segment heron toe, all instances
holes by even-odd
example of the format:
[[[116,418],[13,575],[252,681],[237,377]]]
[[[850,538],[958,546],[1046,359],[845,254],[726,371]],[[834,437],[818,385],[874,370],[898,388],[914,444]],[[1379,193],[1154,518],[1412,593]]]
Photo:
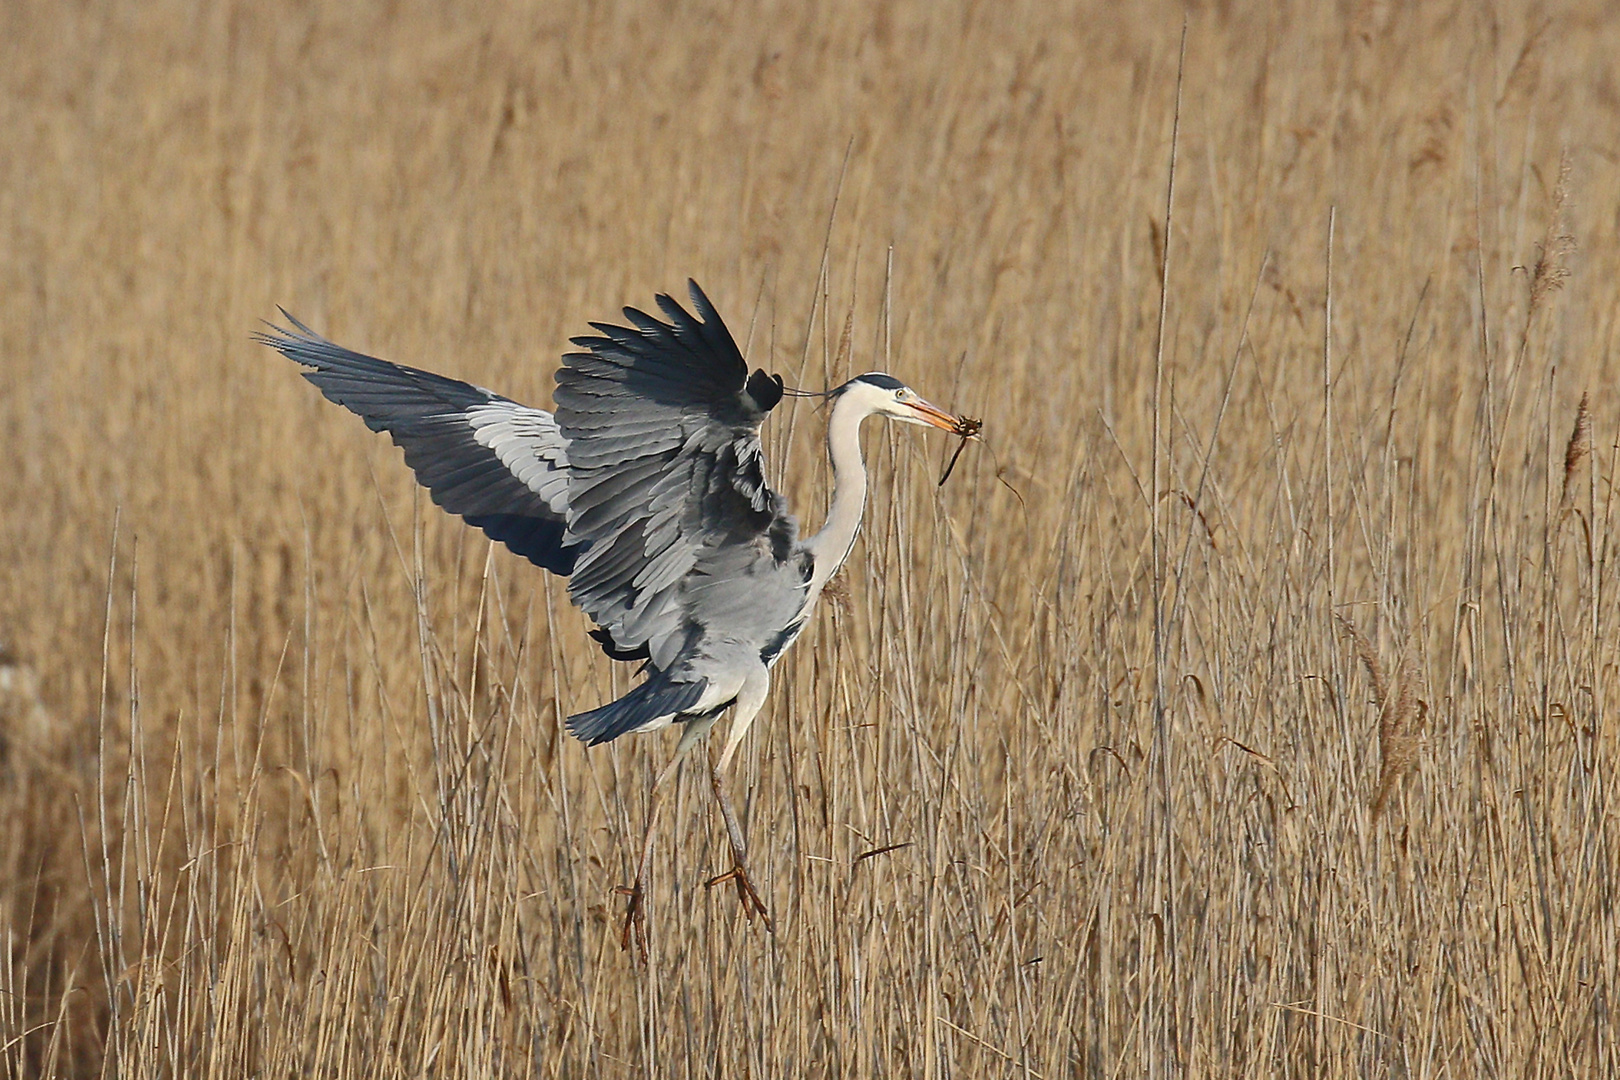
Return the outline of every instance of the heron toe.
[[[757,914],[762,921],[767,931],[774,935],[774,924],[758,892],[753,885],[743,864],[739,862],[731,870],[712,878],[706,882],[706,888],[711,888],[728,880],[735,882],[741,905],[745,914],[751,923]]]
[[[648,949],[644,900],[644,889],[641,882],[637,881],[633,886],[615,886],[615,893],[627,896],[628,900],[624,922],[621,934],[621,950],[629,951],[633,939],[641,959],[645,962],[648,956]]]

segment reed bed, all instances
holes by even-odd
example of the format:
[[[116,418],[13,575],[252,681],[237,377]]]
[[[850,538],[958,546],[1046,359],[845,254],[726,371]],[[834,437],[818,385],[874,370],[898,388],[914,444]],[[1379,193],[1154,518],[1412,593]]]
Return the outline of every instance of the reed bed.
[[[428,6],[14,2],[0,19],[0,955],[0,1076],[1555,1077],[1616,1075],[1617,851],[1616,433],[1620,25],[1600,4],[1102,5],[491,4],[453,15]],[[788,659],[735,772],[774,937],[702,882],[728,864],[701,770],[686,770],[658,837],[645,966],[617,947],[622,906],[651,782],[674,736],[582,749],[559,721],[624,689],[631,674],[596,654],[562,586],[434,509],[389,447],[248,337],[280,305],[343,344],[459,376],[542,406],[569,334],[699,279],[755,361],[810,389],[881,368],[985,426],[941,488],[950,439],[870,426],[868,525],[843,576]],[[826,504],[822,415],[787,401],[766,428],[774,473],[811,527]]]

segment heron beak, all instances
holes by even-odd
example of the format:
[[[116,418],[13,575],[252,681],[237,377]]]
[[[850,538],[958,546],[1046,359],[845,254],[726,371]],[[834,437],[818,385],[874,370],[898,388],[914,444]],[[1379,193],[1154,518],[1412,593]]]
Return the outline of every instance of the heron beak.
[[[919,399],[905,403],[915,412],[917,422],[923,423],[954,433],[960,433],[961,425],[960,419],[919,398]]]

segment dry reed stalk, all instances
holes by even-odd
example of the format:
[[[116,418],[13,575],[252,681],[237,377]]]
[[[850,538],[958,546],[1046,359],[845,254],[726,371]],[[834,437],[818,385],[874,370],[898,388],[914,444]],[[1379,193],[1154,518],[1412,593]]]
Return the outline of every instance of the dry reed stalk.
[[[1574,508],[1574,481],[1581,465],[1591,453],[1591,425],[1588,394],[1584,391],[1578,405],[1576,416],[1565,450],[1558,518],[1560,523]]]
[[[1620,944],[1608,919],[1616,822],[1600,806],[1620,745],[1588,726],[1613,711],[1615,513],[1595,495],[1617,468],[1593,450],[1606,399],[1592,398],[1558,495],[1556,431],[1503,380],[1503,328],[1560,304],[1556,384],[1527,324],[1525,384],[1608,386],[1618,245],[1590,241],[1571,277],[1575,205],[1620,202],[1620,173],[1591,154],[1571,182],[1544,134],[1603,147],[1614,111],[1583,57],[1620,54],[1620,25],[1587,0],[1550,26],[1513,1],[1486,25],[1465,5],[1300,5],[1286,20],[1247,4],[1189,24],[1173,229],[1162,200],[1177,48],[1165,5],[834,6],[793,19],[744,3],[737,19],[601,17],[590,6],[489,3],[459,22],[424,4],[377,17],[362,6],[239,5],[208,18],[176,0],[12,7],[1,43],[0,274],[0,627],[32,665],[53,727],[45,751],[0,759],[0,1078],[267,1074],[549,1076],[1146,1076],[1174,1061],[1209,1075],[1620,1074],[1600,987],[1620,985]],[[866,433],[874,484],[857,562],[776,674],[772,705],[739,761],[749,829],[782,919],[768,948],[700,888],[725,848],[702,776],[683,773],[656,855],[650,970],[619,956],[617,902],[645,778],[670,750],[659,734],[584,753],[557,722],[633,679],[594,651],[564,588],[432,510],[386,440],[351,428],[244,338],[282,300],[355,345],[545,403],[555,356],[584,324],[692,276],[713,289],[735,331],[762,294],[749,361],[788,372],[883,367],[997,432],[990,461],[933,488],[953,438],[916,453]],[[1379,774],[1344,790],[1344,733],[1309,674],[1361,666],[1377,692]],[[771,470],[811,529],[824,495],[824,415],[804,406],[772,418]],[[1402,662],[1320,619],[1324,546],[1332,542],[1336,611],[1371,602],[1412,633]],[[1591,574],[1528,574],[1560,500],[1586,513]],[[1369,798],[1387,813],[1419,753],[1431,784],[1385,845],[1359,842]],[[1306,227],[1335,205],[1331,343],[1320,331],[1322,236]],[[1431,685],[1460,736],[1417,745]],[[1514,724],[1535,685],[1557,725]],[[114,506],[127,524],[112,583],[105,541]],[[1527,222],[1544,174],[1556,223]],[[1320,481],[1330,403],[1332,514]],[[783,94],[751,90],[762,61]],[[85,62],[111,40],[117,64]]]
[[[1571,166],[1567,149],[1561,157],[1552,197],[1552,206],[1546,230],[1537,247],[1538,256],[1531,270],[1529,316],[1539,309],[1548,295],[1563,288],[1570,275],[1569,258],[1577,248],[1575,238],[1565,230],[1567,226],[1566,215],[1570,188]]]
[[[1399,664],[1395,697],[1381,709],[1379,720],[1380,776],[1371,807],[1375,819],[1381,814],[1397,783],[1415,767],[1419,756],[1423,723],[1427,714],[1427,703],[1417,698],[1415,692],[1416,674],[1410,658],[1403,658]]]
[[[1397,664],[1392,688],[1375,648],[1368,638],[1346,618],[1339,616],[1339,622],[1351,639],[1354,651],[1366,671],[1372,686],[1374,701],[1378,710],[1379,776],[1370,805],[1375,819],[1381,815],[1396,785],[1416,764],[1420,753],[1422,729],[1427,713],[1427,703],[1416,697],[1417,674],[1410,656],[1403,656]]]

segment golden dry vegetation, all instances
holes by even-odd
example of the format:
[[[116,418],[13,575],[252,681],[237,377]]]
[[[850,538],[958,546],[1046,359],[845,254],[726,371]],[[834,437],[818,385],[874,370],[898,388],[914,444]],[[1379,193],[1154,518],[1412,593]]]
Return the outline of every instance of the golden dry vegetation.
[[[1183,10],[1178,4],[480,5],[17,3],[0,10],[0,959],[0,1074],[11,1076],[1011,1076],[1579,1077],[1616,1075],[1617,890],[1617,515],[1620,25],[1600,4],[1214,4],[1189,7],[1170,222],[1165,221]],[[248,334],[280,304],[340,342],[545,402],[567,336],[692,277],[703,282],[754,359],[811,388],[880,367],[987,426],[941,491],[947,438],[868,425],[874,496],[843,586],[784,664],[735,776],[776,936],[743,922],[732,894],[701,886],[727,859],[701,772],[687,768],[659,836],[646,968],[617,948],[621,903],[651,780],[674,736],[639,737],[587,752],[559,731],[559,716],[602,702],[631,677],[596,654],[561,586],[433,508],[385,440],[328,403]],[[770,422],[773,467],[811,525],[825,503],[821,415],[802,402]]]

